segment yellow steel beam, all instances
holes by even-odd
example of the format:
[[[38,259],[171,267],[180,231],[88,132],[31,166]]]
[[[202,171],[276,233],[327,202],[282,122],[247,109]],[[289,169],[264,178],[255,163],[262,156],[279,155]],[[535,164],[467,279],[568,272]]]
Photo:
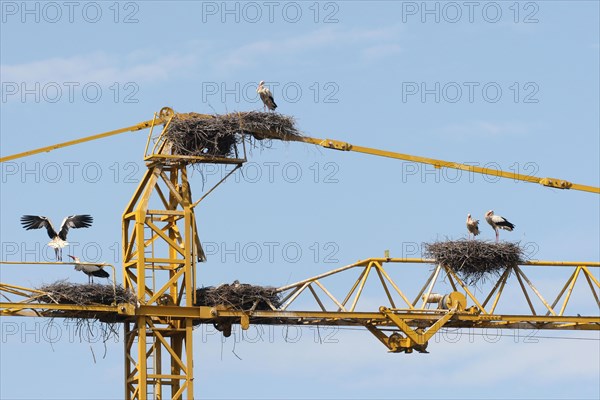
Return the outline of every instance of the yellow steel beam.
[[[66,265],[71,266],[76,263],[70,262],[33,262],[11,261],[0,261],[0,264],[13,265]],[[79,262],[78,264],[85,266],[100,266],[103,268],[109,267],[108,268],[112,269],[112,279],[113,293],[116,299],[116,268],[112,264],[104,263]],[[26,289],[33,292],[44,293],[43,291],[32,289]],[[4,284],[6,287],[11,286],[5,284],[0,283],[0,290]]]
[[[438,168],[448,168],[467,171],[474,173],[488,175],[539,184],[548,187],[560,189],[570,189],[600,194],[600,188],[598,187],[573,183],[565,180],[554,178],[543,178],[498,170],[431,158],[383,150],[360,146],[356,146],[346,142],[329,139],[324,139],[308,137],[301,137],[293,140],[301,142],[309,143],[336,150],[358,152],[377,156],[403,160],[432,165]]]
[[[0,302],[0,308],[23,309],[39,309],[69,311],[91,311],[113,313],[121,315],[153,317],[188,318],[206,320],[231,317],[236,318],[247,316],[247,312],[232,310],[222,310],[215,308],[200,306],[159,306],[141,305],[135,309],[124,305],[110,306],[97,305],[93,306],[83,306],[72,304],[32,304]],[[358,321],[374,321],[385,319],[383,314],[379,312],[349,312],[327,311],[287,311],[276,310],[272,311],[252,311],[251,318],[261,318],[262,323],[269,323],[265,318],[273,319],[273,323],[291,323],[295,320],[302,320],[302,324],[307,324],[307,320],[334,321],[339,325],[353,325]],[[485,314],[465,313],[455,313],[456,321],[485,323],[494,321],[508,323],[522,322],[533,323],[556,323],[597,324],[596,329],[600,329],[600,316],[527,315]],[[446,310],[387,309],[403,320],[437,320],[441,314],[446,314]],[[540,326],[539,329],[545,329],[545,326]]]
[[[449,326],[457,328],[480,328],[493,327],[501,329],[513,329],[517,327],[544,330],[566,329],[589,330],[600,330],[600,316],[569,316],[513,315],[500,314],[486,315],[463,313],[454,313],[453,320]],[[386,315],[379,312],[335,312],[313,311],[254,311],[250,317],[260,320],[260,324],[285,324],[306,326],[311,324],[322,325],[352,326],[363,325],[367,323],[378,325],[389,325],[389,319]],[[248,317],[248,313],[243,311],[229,310],[218,310],[214,308],[201,306],[186,307],[180,306],[151,306],[143,305],[134,310],[136,317],[163,317],[210,321],[219,318],[233,318],[238,321]],[[408,309],[389,309],[388,313],[392,313],[398,319],[405,321],[412,326],[421,321],[433,324],[449,311],[447,310],[429,310],[419,311]],[[85,309],[89,311],[116,313],[118,307],[100,306],[52,305],[37,304],[27,308],[40,308],[81,311]],[[0,303],[0,307],[14,307],[16,303]]]
[[[453,310],[449,310],[440,318],[424,333],[419,333],[412,329],[402,318],[383,306],[380,311],[388,318],[410,338],[415,343],[419,345],[423,345],[454,315],[455,311]]]
[[[329,276],[354,267],[365,266],[371,262],[388,263],[413,263],[417,264],[422,263],[435,264],[435,259],[417,258],[383,257],[373,257],[360,260],[352,264],[344,266],[304,280],[278,288],[278,291],[286,290],[304,282]],[[600,267],[600,262],[594,261],[559,261],[537,260],[529,260],[518,265],[527,266],[546,266],[558,267],[575,266]]]
[[[259,310],[251,312],[251,318],[261,318],[261,323],[270,324],[265,318],[272,319],[274,324],[291,323],[295,320],[303,320],[300,324],[306,324],[307,320],[334,321],[339,325],[353,325],[361,321],[379,321],[387,319],[381,312],[349,312],[327,311],[282,311],[278,310],[268,311]],[[600,330],[600,316],[554,316],[532,315],[480,314],[461,312],[453,315],[457,322],[500,322],[556,323],[597,324],[596,330]],[[204,320],[211,320],[217,318],[240,318],[249,314],[247,312],[228,309],[221,309],[203,306],[186,307],[182,306],[159,306],[141,305],[136,310],[136,315],[153,316],[165,316],[175,318],[188,318]],[[439,317],[446,314],[449,310],[431,310],[393,309],[387,309],[403,320],[428,320],[437,321]],[[538,329],[546,329],[541,324]],[[465,326],[474,326],[470,324]]]
[[[324,139],[308,137],[301,137],[292,139],[301,142],[314,144],[326,148],[344,151],[350,151],[390,158],[427,164],[440,168],[449,168],[467,171],[475,173],[540,184],[544,186],[560,189],[570,189],[600,194],[600,188],[593,186],[572,183],[566,180],[555,178],[543,178],[488,168],[425,157],[354,145],[346,142],[330,139]],[[135,125],[73,140],[44,147],[0,158],[0,163],[61,148],[107,137],[127,132],[137,131],[153,127],[158,123],[168,125],[174,115],[172,110],[166,107],[156,114],[154,119],[142,122]],[[154,154],[145,160],[155,157],[184,161],[198,161],[242,164],[246,159],[235,159],[219,157],[215,158],[160,154]]]
[[[5,312],[1,309],[40,309],[47,310],[78,311],[88,311],[109,312],[117,313],[122,308],[118,305],[113,306],[99,305],[87,305],[83,306],[75,304],[64,304],[42,303],[22,303],[0,302],[0,315]]]
[[[526,261],[519,265],[528,266],[573,266],[577,267],[579,266],[596,267],[600,267],[600,262],[593,262],[587,261],[589,262],[573,261],[555,261],[535,260],[530,261]]]
[[[148,120],[135,125],[98,134],[77,139],[52,145],[36,149],[23,152],[0,158],[0,162],[4,162],[41,153],[47,152],[61,148],[79,144],[116,135],[122,133],[138,131],[148,128],[153,124],[154,120]]]
[[[157,309],[166,311],[160,315],[142,314],[134,311],[135,318],[129,318],[127,322],[134,322],[128,335],[138,340],[138,346],[126,345],[125,350],[130,353],[131,361],[126,368],[128,378],[127,398],[166,397],[165,388],[170,387],[169,399],[193,398],[192,319],[176,318],[174,311],[185,306],[192,306],[196,289],[194,285],[195,263],[194,255],[202,252],[199,241],[195,241],[196,236],[193,210],[191,206],[191,191],[188,183],[185,163],[167,164],[158,162],[148,164],[148,171],[123,214],[123,268],[127,288],[135,290],[139,303],[144,307],[154,304]],[[157,373],[159,369],[171,364],[169,374]],[[150,208],[151,200],[159,200],[154,207],[165,206],[158,208]],[[167,274],[157,274],[157,270],[166,270]],[[159,222],[164,222],[165,226],[159,226]],[[156,376],[164,377],[157,380]]]
[[[359,266],[366,266],[369,262],[390,263],[424,263],[435,264],[435,259],[413,258],[398,258],[374,257],[356,261],[358,262],[322,274],[318,276],[319,278],[321,277],[328,276],[343,270]],[[558,267],[571,266],[578,267],[576,266],[600,267],[600,262],[590,261],[558,261],[536,260],[529,260],[518,265],[527,266],[553,266]],[[297,284],[291,284],[279,289],[294,287]],[[314,277],[309,279],[315,279],[316,277]]]

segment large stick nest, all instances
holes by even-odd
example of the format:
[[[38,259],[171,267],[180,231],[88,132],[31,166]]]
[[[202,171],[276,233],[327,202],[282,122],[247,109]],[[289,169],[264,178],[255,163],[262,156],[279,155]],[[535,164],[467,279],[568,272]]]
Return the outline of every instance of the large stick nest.
[[[455,241],[450,241],[431,243],[425,243],[425,257],[434,258],[436,263],[449,267],[458,274],[458,276],[468,284],[475,284],[483,280],[489,276],[494,276],[498,277],[508,268],[515,267],[524,261],[523,256],[525,251],[516,243],[505,242],[497,243],[493,243],[475,240],[459,240]]]
[[[276,308],[280,307],[281,301],[279,295],[274,287],[266,287],[247,284],[241,284],[236,281],[231,284],[223,284],[216,287],[210,287],[200,288],[196,290],[196,306],[208,306],[212,307],[222,305],[229,307],[236,310],[272,310],[271,305]]]
[[[136,300],[135,295],[130,291],[123,288],[122,286],[118,285],[113,289],[113,285],[91,284],[76,284],[62,280],[54,283],[41,286],[37,289],[46,293],[37,299],[40,303],[70,304],[74,304],[82,306],[97,305],[111,305],[119,303],[126,303],[135,304]]]
[[[300,131],[296,128],[294,118],[277,113],[252,111],[248,112],[240,112],[209,116],[195,113],[183,113],[175,114],[166,131],[166,137],[172,145],[172,153],[176,155],[195,156],[212,156],[227,157],[235,155],[236,145],[244,140],[244,136],[250,136],[257,140],[274,139],[285,141],[290,141],[301,137]]]
[[[39,302],[47,304],[68,304],[81,306],[108,305],[122,303],[137,304],[135,295],[118,284],[113,290],[113,285],[91,284],[76,284],[62,280],[54,283],[41,286],[38,290],[46,292],[35,299]],[[114,313],[105,313],[83,309],[81,310],[53,310],[43,315],[54,318],[58,317],[70,319],[76,321],[76,332],[81,336],[88,336],[94,332],[99,333],[104,342],[113,337],[118,337],[118,329],[117,324],[124,319]]]

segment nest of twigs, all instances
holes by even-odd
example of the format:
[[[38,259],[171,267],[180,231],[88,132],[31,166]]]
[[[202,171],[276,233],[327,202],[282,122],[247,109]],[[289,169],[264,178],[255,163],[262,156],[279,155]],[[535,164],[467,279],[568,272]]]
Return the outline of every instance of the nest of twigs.
[[[228,157],[236,155],[237,144],[242,142],[245,136],[261,141],[267,139],[273,139],[285,141],[290,141],[301,137],[300,131],[296,128],[294,118],[277,113],[251,111],[249,112],[240,112],[209,116],[195,113],[180,113],[175,115],[168,126],[166,133],[166,138],[172,145],[172,153],[176,155],[193,156],[209,156]]]
[[[39,303],[54,304],[69,304],[82,306],[105,305],[111,305],[119,303],[125,303],[136,304],[137,300],[133,293],[119,285],[114,288],[110,285],[94,284],[77,284],[62,280],[51,284],[44,285],[37,289],[45,293],[36,298]],[[89,339],[92,334],[99,334],[104,343],[112,337],[118,337],[118,330],[117,323],[122,321],[121,317],[113,313],[105,313],[81,309],[83,310],[53,310],[43,315],[53,318],[59,317],[74,320],[76,324],[76,333]]]
[[[114,289],[112,285],[92,284],[77,284],[62,280],[54,283],[43,286],[37,289],[46,293],[36,299],[42,303],[67,304],[74,304],[82,306],[97,305],[110,305],[120,303],[125,303],[136,304],[136,296],[130,291],[125,289],[118,284]]]
[[[281,306],[281,300],[279,295],[274,287],[268,287],[246,284],[240,284],[237,281],[231,284],[223,284],[216,287],[210,287],[200,288],[196,290],[196,306],[208,306],[212,307],[220,305],[223,305],[236,310],[272,310],[272,307],[277,308]]]
[[[112,285],[92,284],[77,284],[62,280],[54,283],[41,286],[38,290],[45,292],[35,300],[41,303],[54,304],[70,304],[82,306],[105,305],[110,305],[122,303],[136,304],[137,300],[133,293],[118,284],[114,289]],[[118,318],[112,313],[106,313],[84,310],[54,310],[50,312],[48,316],[57,317],[88,319],[89,318],[98,320],[109,323],[117,322]]]
[[[455,241],[450,241],[431,243],[425,243],[425,250],[424,255],[429,258],[433,258],[437,264],[441,264],[450,268],[457,273],[460,278],[464,280],[467,284],[475,284],[490,276],[499,277],[508,268],[514,267],[523,262],[524,250],[516,243],[507,242],[495,243],[473,240],[459,240]]]

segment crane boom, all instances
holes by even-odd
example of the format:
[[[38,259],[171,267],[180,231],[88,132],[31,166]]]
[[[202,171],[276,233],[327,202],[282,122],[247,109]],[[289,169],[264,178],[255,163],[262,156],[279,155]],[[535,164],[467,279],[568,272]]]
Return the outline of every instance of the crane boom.
[[[330,139],[323,139],[308,137],[302,137],[295,140],[341,151],[350,151],[368,154],[383,157],[415,162],[432,165],[437,168],[449,168],[467,171],[475,173],[540,184],[544,186],[560,189],[569,189],[583,191],[600,194],[600,188],[587,185],[577,184],[564,180],[556,178],[543,178],[500,170],[487,168],[430,158],[389,151],[360,146],[356,146],[346,142]]]
[[[123,128],[102,133],[81,138],[48,146],[23,152],[0,158],[0,162],[5,162],[20,158],[51,151],[57,149],[87,142],[123,133],[137,131],[151,127],[154,121],[155,120],[148,120],[135,125]]]
[[[378,156],[432,165],[437,168],[448,168],[467,171],[474,173],[539,184],[548,187],[559,189],[569,189],[600,194],[600,188],[592,186],[573,183],[566,180],[555,178],[543,178],[500,170],[488,168],[419,156],[360,146],[356,146],[349,143],[332,139],[324,139],[308,137],[290,138],[290,140],[318,145],[330,149],[356,152]],[[61,148],[107,137],[122,133],[146,129],[158,124],[166,124],[174,114],[173,110],[165,106],[160,112],[156,114],[154,119],[142,122],[132,126],[52,145],[0,158],[0,163]]]

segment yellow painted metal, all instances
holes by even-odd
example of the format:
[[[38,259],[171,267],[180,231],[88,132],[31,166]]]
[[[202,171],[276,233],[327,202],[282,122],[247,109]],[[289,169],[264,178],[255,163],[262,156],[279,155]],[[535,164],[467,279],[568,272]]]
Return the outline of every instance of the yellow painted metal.
[[[79,312],[84,309],[120,315],[128,319],[125,330],[126,376],[128,398],[146,398],[150,395],[177,398],[192,397],[192,327],[194,323],[209,323],[220,321],[227,325],[238,323],[245,329],[256,320],[263,324],[330,325],[364,326],[392,352],[426,351],[428,340],[443,327],[462,328],[600,330],[600,317],[596,315],[563,315],[553,311],[565,290],[573,291],[575,274],[571,274],[553,305],[544,304],[552,315],[538,315],[531,304],[530,314],[495,314],[494,310],[509,275],[504,273],[483,302],[479,301],[454,271],[446,266],[439,267],[432,273],[439,278],[430,278],[424,286],[428,293],[432,293],[443,273],[457,283],[454,287],[462,288],[476,306],[468,307],[467,298],[462,292],[451,292],[437,309],[415,308],[416,303],[404,308],[382,306],[378,312],[353,312],[358,303],[370,270],[382,271],[379,281],[388,300],[392,292],[385,291],[384,283],[398,287],[382,264],[417,264],[425,260],[386,259],[370,258],[280,288],[281,293],[289,292],[285,306],[269,311],[256,310],[242,311],[232,310],[225,307],[197,307],[178,294],[185,289],[184,268],[165,271],[171,278],[155,289],[147,288],[145,281],[136,278],[137,265],[133,263],[127,271],[133,285],[144,286],[139,307],[130,305],[82,307],[74,305],[31,304],[25,301],[0,304],[0,310],[11,309],[13,313],[3,315],[44,315],[44,311],[57,310]],[[346,302],[355,294],[350,308],[346,309],[327,287],[324,281],[328,278],[357,268],[361,271],[347,297]],[[586,276],[591,275],[588,268],[599,268],[600,262],[545,262],[535,261],[526,268],[541,268],[545,263],[555,267],[574,268]],[[309,292],[316,300],[319,310],[289,310],[302,292]],[[535,286],[520,268],[514,273],[524,291],[526,284],[534,291]],[[13,285],[4,285],[6,292],[24,296],[31,290]],[[593,276],[587,281],[591,286],[594,303],[600,308],[597,292],[600,286]],[[329,311],[316,290],[316,286],[336,303],[333,309]],[[192,223],[182,231],[183,236],[194,235]],[[173,302],[159,301],[166,292],[174,297]],[[497,296],[490,310],[485,308],[495,292]],[[383,330],[395,328],[399,330],[388,336]],[[142,253],[135,247],[131,252],[132,258]],[[164,243],[171,245],[182,238],[173,236],[172,240]],[[536,296],[543,302],[545,298],[535,289]],[[571,297],[567,295],[562,306],[563,310]],[[150,272],[151,264],[145,264],[145,273]],[[172,248],[174,258],[181,254]],[[189,263],[194,260],[193,252],[190,252]],[[34,310],[37,314],[26,314],[26,310]],[[183,243],[193,247],[192,240]],[[170,364],[170,371],[161,367]],[[514,295],[510,300],[516,306]],[[526,303],[533,304],[529,297]]]
[[[85,306],[33,303],[40,294],[34,290],[0,283],[0,294],[15,296],[20,300],[0,303],[0,315],[44,316],[53,311],[76,313],[85,310],[119,316],[125,319],[125,399],[166,398],[193,399],[193,324],[221,321],[231,329],[231,323],[239,323],[245,330],[256,320],[264,324],[330,325],[364,326],[392,351],[425,351],[428,339],[443,327],[465,328],[469,327],[511,329],[515,328],[600,330],[599,316],[577,316],[563,315],[578,275],[574,273],[551,307],[520,269],[515,274],[530,305],[531,314],[507,315],[494,313],[510,273],[503,274],[485,300],[481,303],[465,283],[448,266],[439,266],[429,277],[415,301],[411,303],[383,266],[387,263],[432,263],[433,260],[408,258],[370,258],[279,288],[285,302],[283,306],[269,311],[251,309],[246,311],[231,310],[226,307],[194,307],[196,274],[195,261],[205,259],[197,231],[194,208],[221,183],[231,175],[232,171],[197,201],[193,202],[186,167],[191,162],[232,163],[239,168],[246,158],[238,158],[181,156],[170,154],[170,147],[165,138],[166,128],[174,116],[173,110],[165,107],[151,120],[129,127],[1,158],[2,162],[131,131],[151,128],[144,153],[148,169],[124,211],[122,229],[124,286],[133,290],[138,298],[139,305]],[[550,187],[600,193],[600,189],[553,178],[540,178],[411,155],[351,145],[345,142],[304,137],[300,141],[342,151],[351,151],[433,165],[437,168],[451,168],[540,184]],[[374,269],[390,307],[382,306],[378,312],[355,312],[370,272]],[[533,261],[522,264],[528,267],[575,267],[584,275],[599,309],[600,302],[596,291],[600,285],[588,268],[600,266],[599,262],[572,262]],[[431,294],[443,271],[454,291],[445,297],[445,308],[431,309],[416,304],[423,293]],[[337,298],[324,282],[327,278],[355,268],[362,270],[342,302]],[[298,311],[291,310],[301,293],[309,293],[316,300],[319,310]],[[548,315],[537,315],[525,287],[524,280],[548,309]],[[163,124],[163,129],[149,152],[154,127]],[[334,310],[329,310],[320,297],[317,288],[335,304]],[[553,309],[565,291],[569,291],[558,314]],[[407,308],[397,308],[393,298],[396,293],[405,302]],[[399,330],[388,337],[380,328],[395,328]],[[492,308],[485,308],[495,292]],[[467,301],[475,305],[467,308]]]
[[[54,150],[95,140],[128,132],[133,132],[149,128],[154,122],[154,120],[148,120],[135,125],[111,131],[77,139],[44,147],[0,158],[0,162],[5,162],[20,158]]]
[[[497,289],[497,294],[491,307],[490,313],[493,314],[497,305],[501,295],[504,287],[507,281],[510,271],[511,270],[507,269],[496,283],[490,292],[488,296],[482,304],[484,309],[488,302],[496,291]]]
[[[195,294],[195,255],[203,254],[195,227],[195,219],[185,165],[152,163],[123,215],[123,273],[126,277],[125,286],[134,290],[141,305],[163,307],[192,307]],[[127,399],[145,399],[148,394],[177,399],[193,399],[192,326],[191,319],[136,314],[135,324],[126,330],[125,351],[137,352],[137,356],[131,353],[126,367],[127,381]],[[137,341],[137,348],[129,344]],[[156,225],[159,220],[164,226]],[[148,374],[149,367],[154,373]]]
[[[344,151],[350,151],[390,158],[432,165],[438,168],[447,168],[467,171],[473,173],[481,174],[539,184],[548,187],[560,189],[570,189],[600,194],[600,188],[592,186],[577,184],[565,180],[554,178],[542,178],[499,170],[430,158],[412,155],[395,152],[360,146],[356,146],[349,143],[331,139],[323,139],[308,137],[302,137],[294,140],[317,145],[327,148]]]
[[[429,286],[425,295],[425,299],[427,299],[430,297],[431,293],[439,275],[440,271],[442,270],[442,266],[438,265],[435,269],[432,277],[428,282],[430,283],[426,284]],[[422,309],[424,309],[427,303],[426,301],[423,301],[421,308]]]
[[[23,296],[29,301],[35,300],[37,298],[47,293],[40,290],[20,287],[18,286],[0,283],[0,292],[6,292]],[[75,263],[63,262],[50,262],[40,261],[36,262],[18,261],[0,261],[0,265],[35,265],[44,266],[51,265],[72,267]],[[116,270],[114,265],[106,263],[99,263],[79,262],[80,265],[95,266],[99,265],[103,268],[108,268],[112,270],[111,278],[114,297],[116,300]],[[0,314],[5,313],[9,314],[13,311],[9,308],[5,309],[0,306]],[[37,292],[37,296],[33,295]]]
[[[25,309],[32,310],[36,309],[47,310],[79,311],[93,311],[117,313],[119,307],[118,305],[110,306],[100,305],[88,306],[84,306],[73,304],[60,304],[28,303],[0,302],[0,314],[4,314],[8,315],[11,314],[10,310],[20,310]]]
[[[407,305],[410,309],[414,308],[413,304],[411,303],[405,295],[399,288],[393,280],[392,280],[383,267],[380,262],[377,262],[378,267],[378,271],[385,277],[390,284],[396,291]],[[395,307],[392,301],[390,304],[394,307]]]
[[[125,346],[125,351],[130,353],[126,359],[126,399],[143,399],[151,395],[157,398],[190,399],[194,398],[193,385],[193,343],[192,339],[193,319],[189,316],[179,316],[173,311],[185,308],[194,308],[196,272],[195,261],[204,261],[205,257],[198,234],[195,219],[194,208],[199,202],[193,203],[186,167],[190,161],[215,162],[223,161],[205,157],[191,158],[169,154],[170,148],[165,139],[165,132],[174,114],[171,109],[165,108],[158,114],[165,125],[150,151],[146,148],[147,171],[123,213],[122,237],[123,241],[123,271],[125,287],[134,290],[140,304],[136,311],[135,319],[127,323]],[[156,308],[167,312],[159,315],[145,314],[138,311],[147,307]]]
[[[413,329],[401,318],[386,307],[381,307],[379,311],[388,318],[405,333],[414,344],[420,345],[424,345],[455,313],[455,310],[449,310],[442,316],[424,333],[419,333]]]
[[[540,292],[534,285],[522,270],[521,268],[517,266],[514,269],[517,274],[518,278],[520,276],[529,286],[536,295],[538,298],[548,310],[550,313],[555,314],[554,310],[552,308],[545,299]],[[581,269],[577,266],[577,270]]]
[[[293,140],[318,145],[326,148],[344,151],[350,151],[432,165],[438,168],[448,168],[462,170],[474,173],[488,175],[539,184],[548,187],[560,189],[570,189],[600,194],[600,188],[588,185],[576,184],[566,180],[555,178],[543,178],[493,169],[419,156],[360,146],[337,140],[306,137],[300,137]],[[171,108],[165,107],[151,120],[142,122],[132,126],[53,145],[0,158],[0,163],[32,155],[107,137],[126,132],[142,130],[148,128],[152,128],[156,125],[163,124],[167,127],[175,114]],[[152,135],[151,131],[146,144],[145,161],[170,162],[197,162],[242,164],[246,161],[245,154],[243,159],[220,157],[208,157],[185,156],[168,154],[165,137],[166,128],[163,130],[156,140],[150,155],[148,152],[148,147]],[[211,118],[209,114],[204,117]]]

